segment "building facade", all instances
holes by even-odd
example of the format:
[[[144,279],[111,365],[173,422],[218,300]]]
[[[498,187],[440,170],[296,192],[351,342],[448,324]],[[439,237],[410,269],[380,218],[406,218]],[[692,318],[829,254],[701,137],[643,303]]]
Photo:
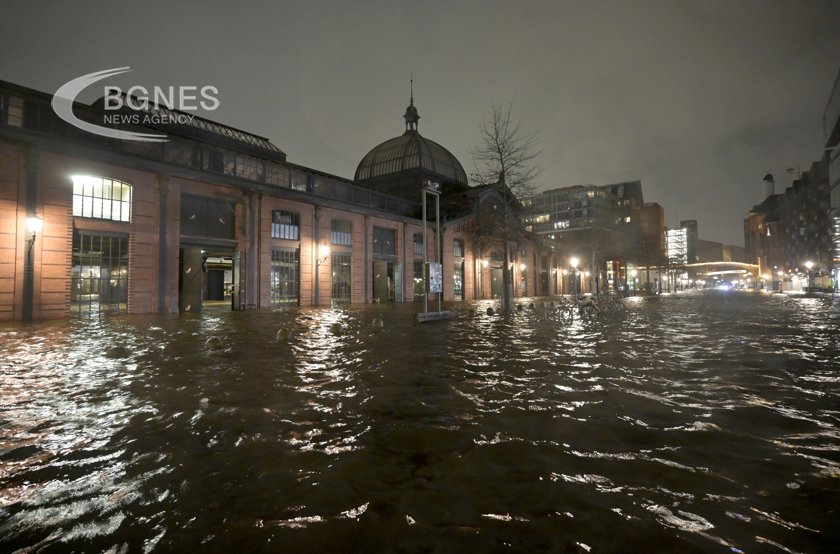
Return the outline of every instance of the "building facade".
[[[840,71],[838,71],[823,116],[824,142],[828,167],[830,206],[830,217],[832,252],[832,283],[835,290],[840,290]]]
[[[523,199],[525,212],[524,221],[526,229],[550,242],[556,250],[567,253],[566,260],[576,257],[585,265],[584,276],[588,289],[594,292],[611,288],[623,290],[627,285],[629,264],[638,264],[646,250],[642,217],[644,203],[640,181],[631,181],[600,186],[590,185],[580,185],[549,190]]]
[[[439,239],[432,224],[422,221],[420,200],[387,188],[387,174],[374,187],[288,162],[285,153],[265,138],[198,117],[189,122],[152,126],[168,135],[168,142],[136,142],[106,138],[82,131],[60,120],[51,109],[51,95],[8,83],[0,85],[0,319],[35,319],[73,316],[93,318],[102,314],[196,312],[211,304],[232,309],[277,309],[299,306],[413,301],[426,295],[418,280],[418,264],[442,256],[444,280],[443,300],[492,298],[491,276],[483,268],[490,258],[476,252],[472,208],[445,219]],[[523,264],[516,295],[534,294],[534,268]],[[72,109],[81,120],[101,118],[100,107],[76,103]],[[435,164],[423,178],[448,177],[447,169]],[[526,242],[516,246],[530,260],[535,258],[532,245]],[[451,183],[467,186],[453,169]],[[126,127],[147,133],[150,126]],[[421,240],[425,227],[428,244]]]
[[[804,273],[810,273],[814,284],[821,287],[829,287],[835,265],[832,238],[832,219],[830,207],[829,155],[815,162],[781,193],[773,194],[751,210],[744,221],[746,262],[758,264],[760,275],[777,290],[785,288],[784,282],[797,282],[804,282]],[[773,182],[772,176],[767,175],[764,182]],[[805,266],[810,262],[811,268]]]

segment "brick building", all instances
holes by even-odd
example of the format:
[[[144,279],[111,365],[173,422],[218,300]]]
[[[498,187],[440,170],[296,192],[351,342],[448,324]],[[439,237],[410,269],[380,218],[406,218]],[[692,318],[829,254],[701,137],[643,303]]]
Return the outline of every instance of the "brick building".
[[[428,156],[404,148],[373,185],[360,175],[354,181],[288,162],[283,151],[266,139],[198,116],[185,123],[173,116],[170,123],[121,126],[134,131],[166,133],[166,142],[138,142],[112,139],[85,132],[58,118],[51,108],[51,95],[0,81],[0,319],[35,319],[73,316],[92,317],[108,313],[195,312],[212,303],[232,309],[275,309],[293,306],[412,301],[424,294],[418,283],[418,263],[436,258],[436,246],[442,247],[444,300],[492,298],[491,251],[475,251],[474,219],[480,204],[495,193],[491,188],[469,187],[459,162],[440,145]],[[459,194],[466,200],[445,215],[440,240],[434,240],[434,225],[427,226],[428,244],[424,244],[419,191],[423,180],[438,181],[445,191],[442,203]],[[102,104],[73,104],[73,113],[83,121],[102,121]],[[516,295],[534,294],[534,268],[520,270]],[[428,149],[431,142],[419,136],[415,119],[404,142]],[[515,245],[527,260],[538,259],[528,241]]]

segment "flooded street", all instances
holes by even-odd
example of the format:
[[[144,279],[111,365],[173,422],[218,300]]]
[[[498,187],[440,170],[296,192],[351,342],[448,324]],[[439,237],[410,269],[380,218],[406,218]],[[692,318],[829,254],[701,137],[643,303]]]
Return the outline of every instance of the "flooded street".
[[[417,304],[282,312],[222,312],[191,316],[124,316],[96,322],[79,321],[0,326],[0,551],[95,552],[499,551],[829,552],[840,544],[840,306],[837,300],[739,292],[709,291],[624,300],[625,314],[569,323],[528,308],[507,318],[484,314],[491,302],[456,305],[456,320],[413,325]]]

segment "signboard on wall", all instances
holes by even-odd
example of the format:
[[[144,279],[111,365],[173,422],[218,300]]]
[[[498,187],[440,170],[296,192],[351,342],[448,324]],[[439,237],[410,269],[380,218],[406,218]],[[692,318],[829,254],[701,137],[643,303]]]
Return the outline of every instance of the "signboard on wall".
[[[438,263],[430,262],[425,264],[425,277],[427,285],[427,291],[430,293],[442,293],[443,290],[442,285],[442,265]]]

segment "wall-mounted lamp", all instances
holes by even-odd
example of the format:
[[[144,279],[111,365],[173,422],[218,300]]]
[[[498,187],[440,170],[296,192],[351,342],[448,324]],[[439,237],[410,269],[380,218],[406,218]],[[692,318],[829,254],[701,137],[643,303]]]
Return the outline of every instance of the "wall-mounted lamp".
[[[485,267],[485,270],[488,266],[488,261],[486,260],[482,260],[481,264],[484,269]]]
[[[319,257],[316,261],[316,265],[320,266],[322,264],[326,261],[329,256],[330,252],[329,245],[324,244],[319,247],[319,254],[318,252]]]
[[[523,273],[526,269],[526,264],[522,263],[521,262],[519,268]]]
[[[31,234],[32,241],[34,242],[36,236],[43,228],[43,219],[37,216],[29,216],[26,220],[28,230]]]

